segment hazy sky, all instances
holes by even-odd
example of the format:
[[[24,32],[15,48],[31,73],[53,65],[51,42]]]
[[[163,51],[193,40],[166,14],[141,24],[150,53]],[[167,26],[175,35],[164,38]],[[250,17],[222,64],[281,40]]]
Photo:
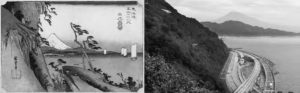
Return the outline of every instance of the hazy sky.
[[[300,0],[166,0],[181,13],[189,17],[191,17],[195,18],[200,21],[207,21],[214,20],[223,16],[232,11],[239,12],[263,21],[266,22],[274,24],[285,25],[296,26],[300,26]]]
[[[75,39],[73,31],[70,26],[70,22],[81,25],[82,29],[85,29],[99,42],[101,47],[112,50],[118,50],[122,47],[129,48],[133,44],[138,44],[138,49],[142,49],[143,39],[143,17],[142,6],[133,5],[127,6],[123,6],[109,5],[111,6],[103,5],[74,5],[56,4],[52,6],[55,7],[58,15],[53,15],[52,22],[53,22],[50,27],[46,21],[41,22],[45,31],[41,35],[46,38],[52,33],[54,33],[65,42],[68,42],[69,46],[74,47],[69,44]],[[122,23],[123,29],[119,30],[118,27],[118,18],[122,16]],[[136,14],[134,19],[131,15],[133,11]],[[87,36],[80,36],[82,41]],[[128,7],[136,9],[134,10],[128,10]],[[127,24],[127,20],[130,20],[131,24]],[[130,15],[128,19],[128,11],[130,11]],[[121,13],[121,15],[118,14]]]

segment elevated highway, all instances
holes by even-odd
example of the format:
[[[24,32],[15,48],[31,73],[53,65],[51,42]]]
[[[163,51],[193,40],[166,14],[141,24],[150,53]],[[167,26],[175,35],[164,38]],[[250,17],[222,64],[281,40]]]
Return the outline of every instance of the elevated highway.
[[[260,93],[275,93],[275,82],[272,70],[268,63],[270,63],[270,61],[265,58],[259,56],[249,52],[240,50],[234,50],[232,51],[231,51],[229,56],[223,69],[221,73],[221,78],[224,79],[228,89],[231,93],[247,93],[254,90],[255,92]],[[254,65],[252,70],[248,77],[246,77],[244,76],[242,71],[241,70],[241,66],[244,62],[244,56],[246,56],[252,59],[253,59],[254,62],[253,63]],[[259,86],[263,86],[263,89],[259,89],[259,88],[256,84],[259,77],[260,77],[260,73],[263,73],[265,79],[264,84]]]

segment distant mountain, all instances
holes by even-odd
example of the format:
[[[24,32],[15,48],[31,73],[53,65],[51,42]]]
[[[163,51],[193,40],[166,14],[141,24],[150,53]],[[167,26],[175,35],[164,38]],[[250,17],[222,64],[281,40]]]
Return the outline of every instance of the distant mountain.
[[[257,26],[265,28],[270,28],[282,30],[295,32],[298,31],[299,31],[300,27],[296,27],[292,26],[282,25],[272,24],[265,22],[262,21],[246,15],[239,12],[229,12],[228,14],[218,19],[212,21],[212,22],[221,23],[225,22],[226,21],[239,21],[253,26]]]
[[[263,22],[252,17],[250,17],[244,14],[237,12],[231,12],[226,15],[212,22],[220,23],[224,23],[226,21],[238,21],[251,25],[256,26],[258,26],[265,27],[261,25],[269,24],[264,22]]]
[[[255,26],[250,25],[239,21],[226,21],[223,23],[218,23],[206,22],[202,22],[203,25],[207,27],[211,30],[215,32],[220,35],[231,36],[293,36],[300,35],[299,33],[289,32],[281,30],[273,29],[269,28],[265,28],[267,29],[261,27]]]
[[[48,43],[49,41],[49,46],[57,49],[62,50],[72,48],[70,47],[63,42],[55,33],[52,33],[52,35],[51,33],[47,39]]]

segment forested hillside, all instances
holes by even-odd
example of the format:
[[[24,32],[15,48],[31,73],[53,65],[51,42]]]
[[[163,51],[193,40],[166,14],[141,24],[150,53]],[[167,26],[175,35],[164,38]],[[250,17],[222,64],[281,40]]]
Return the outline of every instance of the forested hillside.
[[[146,60],[145,64],[146,92],[181,92],[179,93],[188,92],[200,92],[204,93],[211,92],[215,93],[221,92],[223,93],[224,89],[219,78],[219,74],[225,62],[228,55],[227,47],[222,40],[219,39],[217,34],[211,31],[195,19],[193,18],[188,18],[181,14],[164,0],[146,0],[145,5],[145,24],[146,28],[145,33],[145,38]]]

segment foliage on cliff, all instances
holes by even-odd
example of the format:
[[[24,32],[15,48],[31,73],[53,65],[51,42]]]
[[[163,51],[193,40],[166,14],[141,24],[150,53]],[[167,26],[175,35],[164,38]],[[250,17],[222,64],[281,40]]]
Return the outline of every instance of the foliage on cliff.
[[[176,68],[170,64],[165,62],[167,61],[165,59],[163,56],[152,56],[146,55],[145,71],[147,71],[146,74],[146,82],[145,82],[147,87],[146,90],[146,92],[156,92],[154,93],[161,92],[169,92],[173,93],[174,92],[185,93],[189,92],[198,93],[220,93],[220,91],[218,90],[212,90],[214,85],[209,81],[198,80],[196,79],[192,79],[188,76],[182,73],[176,71]]]
[[[45,89],[43,90],[51,91],[55,91],[53,85],[54,87],[53,82],[48,71],[48,69],[45,63],[45,61],[40,49],[40,46],[43,41],[38,32],[40,28],[40,15],[51,16],[49,13],[54,12],[48,8],[50,8],[50,4],[46,2],[8,2],[4,5],[0,7],[2,12],[1,17],[1,43],[5,46],[1,46],[4,50],[9,40],[14,40],[11,42],[17,44],[17,47],[13,47],[14,50],[21,50],[20,54],[24,55],[24,60],[28,67],[34,72],[35,76],[40,83],[40,85]],[[44,18],[45,20],[49,20],[49,22],[51,18]],[[15,90],[17,88],[11,88],[11,91]],[[33,91],[29,89],[27,90],[23,90],[26,91]],[[28,87],[30,86],[24,86],[24,88]]]
[[[223,91],[223,87],[220,80],[217,78],[228,55],[227,48],[223,41],[219,39],[217,34],[211,31],[200,23],[195,19],[186,17],[177,12],[173,7],[163,0],[146,0],[145,17],[145,49],[149,56],[150,57],[146,57],[145,65],[146,81],[146,92],[182,92],[183,89],[186,92],[192,92],[191,87],[186,87],[191,85],[200,89],[203,88],[207,89],[211,91],[217,90],[219,91]],[[151,60],[152,57],[156,57],[162,56],[164,60],[162,65],[159,60]],[[194,82],[196,83],[188,83],[188,81]],[[162,71],[158,69],[167,69]],[[173,68],[167,70],[168,67]],[[154,70],[159,70],[158,73]],[[153,69],[146,69],[148,68],[155,68]],[[197,83],[202,82],[201,84],[197,84]],[[166,75],[172,75],[170,76],[164,76]],[[202,86],[206,84],[206,87]],[[179,77],[176,76],[178,73]],[[160,75],[156,77],[155,75]]]

